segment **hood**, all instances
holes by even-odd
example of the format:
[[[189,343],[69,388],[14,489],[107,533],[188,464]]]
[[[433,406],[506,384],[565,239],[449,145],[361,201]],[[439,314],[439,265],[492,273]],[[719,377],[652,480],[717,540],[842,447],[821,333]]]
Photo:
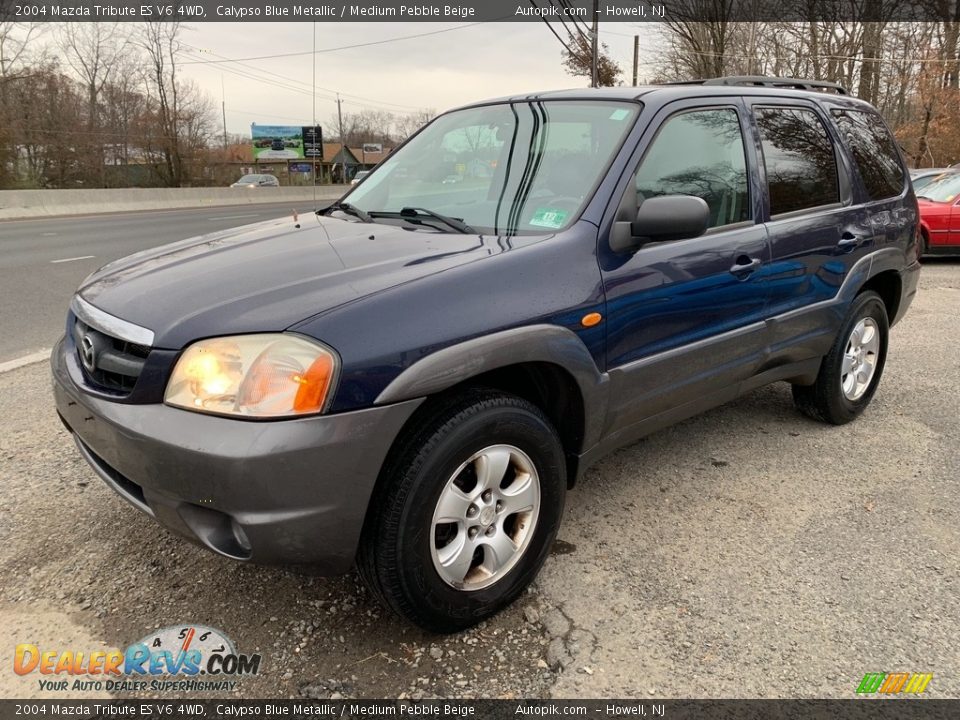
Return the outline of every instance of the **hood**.
[[[362,223],[307,214],[297,229],[290,217],[269,221],[186,240],[139,253],[106,265],[85,280],[79,292],[83,298],[106,312],[154,331],[156,347],[177,349],[196,339],[227,334],[281,331],[307,318],[343,304],[440,271],[500,252],[496,238],[444,233],[428,229],[409,230],[391,225]]]

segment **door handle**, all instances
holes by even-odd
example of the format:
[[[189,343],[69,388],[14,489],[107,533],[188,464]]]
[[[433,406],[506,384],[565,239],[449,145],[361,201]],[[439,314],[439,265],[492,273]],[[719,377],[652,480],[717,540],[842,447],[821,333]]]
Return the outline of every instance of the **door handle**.
[[[759,267],[763,262],[757,258],[750,258],[744,255],[737,258],[737,262],[728,271],[734,275],[738,275],[751,272]]]
[[[860,237],[848,231],[847,231],[842,234],[840,239],[837,244],[838,247],[844,250],[852,250],[859,246],[861,241]]]

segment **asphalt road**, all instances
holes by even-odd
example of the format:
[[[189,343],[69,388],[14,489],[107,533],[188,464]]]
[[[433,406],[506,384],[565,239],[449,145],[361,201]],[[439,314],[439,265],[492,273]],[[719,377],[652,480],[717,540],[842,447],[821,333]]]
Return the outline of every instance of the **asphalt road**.
[[[0,306],[4,309],[0,317],[0,363],[51,347],[62,332],[66,310],[71,296],[86,275],[108,262],[138,251],[201,234],[283,216],[295,208],[302,213],[310,211],[309,203],[272,203],[195,209],[181,209],[0,222]]]
[[[512,607],[472,631],[448,637],[430,636],[384,613],[353,577],[312,578],[295,570],[246,566],[224,560],[171,535],[114,495],[81,460],[53,410],[45,363],[0,374],[0,641],[9,653],[16,643],[37,642],[50,649],[84,651],[124,647],[157,628],[191,622],[214,626],[233,638],[240,652],[263,654],[261,673],[220,696],[313,698],[428,697],[852,697],[865,672],[931,672],[927,697],[960,697],[960,443],[960,357],[953,348],[960,331],[960,261],[927,262],[917,299],[907,317],[892,333],[888,361],[879,391],[864,416],[842,428],[818,424],[794,411],[787,384],[773,385],[623,449],[592,468],[582,484],[569,493],[558,544],[533,588]],[[0,672],[0,697],[66,697],[38,687],[38,675],[22,676]]]

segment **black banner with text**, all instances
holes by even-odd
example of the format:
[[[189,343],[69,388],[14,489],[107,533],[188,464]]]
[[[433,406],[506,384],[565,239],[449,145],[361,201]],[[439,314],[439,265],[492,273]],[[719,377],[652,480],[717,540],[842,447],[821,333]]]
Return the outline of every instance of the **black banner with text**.
[[[63,22],[130,21],[228,22],[295,21],[332,22],[494,22],[571,20],[591,24],[595,18],[600,22],[712,22],[856,20],[874,22],[903,21],[951,21],[953,16],[938,3],[921,0],[906,0],[895,3],[854,3],[847,0],[634,0],[215,0],[195,0],[175,2],[159,0],[0,0],[0,21]]]
[[[170,700],[145,700],[120,701],[100,700],[53,701],[49,700],[0,700],[0,718],[68,718],[72,720],[132,718],[143,720],[198,718],[205,720],[232,720],[240,718],[408,718],[412,720],[444,720],[462,718],[501,720],[509,718],[583,717],[588,718],[641,718],[679,720],[740,718],[810,720],[896,718],[900,720],[936,720],[956,717],[960,709],[960,700],[623,700],[453,700],[433,699],[418,701],[372,700]]]

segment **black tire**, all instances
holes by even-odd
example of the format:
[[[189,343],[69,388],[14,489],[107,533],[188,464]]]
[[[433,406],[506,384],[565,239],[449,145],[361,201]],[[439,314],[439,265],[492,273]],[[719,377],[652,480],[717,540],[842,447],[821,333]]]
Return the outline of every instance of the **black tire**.
[[[792,389],[795,404],[800,411],[814,419],[836,425],[842,425],[856,418],[870,403],[881,379],[887,355],[889,324],[885,305],[879,295],[872,291],[864,291],[855,298],[830,350],[823,359],[815,383],[808,386],[794,385]],[[853,328],[866,317],[874,318],[879,334],[880,346],[873,376],[864,393],[854,401],[844,394],[841,385],[843,359]]]
[[[401,441],[388,460],[366,522],[357,561],[361,577],[374,596],[396,613],[431,632],[448,633],[465,629],[497,613],[515,599],[535,577],[547,557],[561,521],[567,484],[565,457],[557,432],[541,410],[521,398],[485,390],[469,390],[434,407]],[[540,492],[539,515],[524,552],[503,577],[483,589],[463,590],[451,586],[439,574],[432,559],[433,515],[441,494],[457,469],[477,452],[500,443],[521,449],[532,461],[539,476]]]

